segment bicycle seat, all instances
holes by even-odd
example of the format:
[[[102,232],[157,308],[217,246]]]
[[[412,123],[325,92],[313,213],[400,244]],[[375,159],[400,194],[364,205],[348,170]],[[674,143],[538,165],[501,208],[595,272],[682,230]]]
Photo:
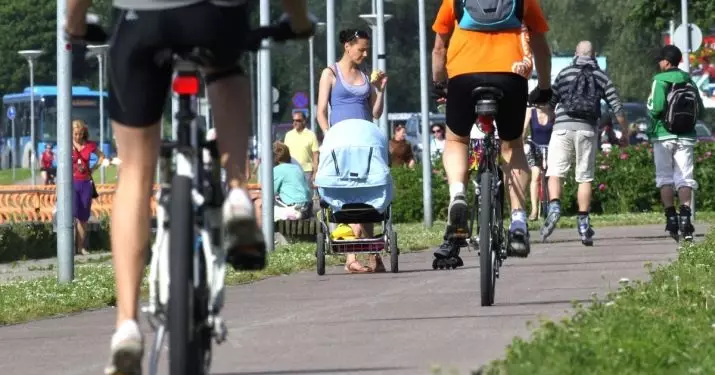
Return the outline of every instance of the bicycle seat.
[[[490,86],[482,86],[474,89],[471,94],[472,95],[472,99],[477,101],[484,100],[498,100],[502,99],[504,95],[502,91],[498,88]]]
[[[211,51],[207,49],[199,47],[192,47],[194,48],[178,49],[174,50],[170,49],[164,49],[157,53],[155,59],[158,65],[163,65],[171,62],[176,66],[181,65],[204,66],[210,66],[215,58]]]
[[[472,92],[472,99],[476,104],[475,110],[477,114],[482,115],[493,116],[497,114],[498,108],[498,101],[504,97],[503,91],[498,88],[489,86],[476,87]]]

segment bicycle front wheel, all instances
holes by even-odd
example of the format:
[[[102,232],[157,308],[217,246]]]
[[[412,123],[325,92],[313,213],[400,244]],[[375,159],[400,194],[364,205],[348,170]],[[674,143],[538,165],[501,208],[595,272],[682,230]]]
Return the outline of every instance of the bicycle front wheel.
[[[495,270],[494,263],[496,259],[492,244],[493,240],[494,215],[492,185],[493,176],[489,170],[482,173],[480,180],[480,189],[479,228],[480,269],[480,282],[481,306],[490,306],[494,304],[495,284]]]
[[[194,241],[193,214],[193,206],[191,197],[192,185],[192,180],[186,176],[173,176],[170,200],[170,251],[169,255],[170,271],[169,303],[168,314],[169,338],[169,366],[171,375],[188,375],[194,373],[190,370],[195,366],[190,350],[192,338],[193,322],[191,315],[193,311],[192,274],[192,258]]]

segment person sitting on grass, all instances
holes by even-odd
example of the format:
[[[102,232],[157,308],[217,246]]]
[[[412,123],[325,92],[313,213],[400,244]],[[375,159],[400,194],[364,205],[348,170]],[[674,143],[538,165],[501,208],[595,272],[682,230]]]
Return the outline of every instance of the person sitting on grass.
[[[312,203],[311,192],[303,169],[298,165],[291,162],[291,156],[287,145],[277,140],[273,145],[274,164],[273,173],[274,194],[276,195],[274,211],[274,221],[285,220],[298,220],[310,216],[312,209]]]

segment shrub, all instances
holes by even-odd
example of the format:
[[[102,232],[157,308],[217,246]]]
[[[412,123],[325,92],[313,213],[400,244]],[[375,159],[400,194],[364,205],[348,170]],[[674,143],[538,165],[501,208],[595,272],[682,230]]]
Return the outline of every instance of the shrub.
[[[637,145],[624,148],[615,148],[609,153],[598,153],[596,160],[596,175],[593,184],[592,213],[603,214],[661,211],[660,195],[655,186],[655,170],[651,145]],[[398,166],[392,169],[395,192],[393,203],[393,217],[395,222],[414,222],[423,220],[422,168],[419,164],[413,169]],[[696,195],[696,211],[715,211],[715,197],[706,193],[715,190],[715,160],[712,156],[715,152],[715,143],[699,143],[696,147],[696,156],[695,178],[699,185]],[[433,216],[435,220],[445,220],[448,202],[448,188],[441,159],[433,163],[432,192]],[[578,213],[576,197],[577,185],[574,179],[573,163],[565,182],[562,192],[562,211],[569,216]],[[472,189],[467,185],[468,199],[471,199]]]
[[[0,263],[11,262],[19,260],[34,259],[39,259],[55,257],[57,253],[57,237],[54,231],[51,223],[13,223],[0,226]],[[95,230],[90,231],[88,240],[89,244],[88,251],[109,249],[109,237],[108,220],[102,218]]]

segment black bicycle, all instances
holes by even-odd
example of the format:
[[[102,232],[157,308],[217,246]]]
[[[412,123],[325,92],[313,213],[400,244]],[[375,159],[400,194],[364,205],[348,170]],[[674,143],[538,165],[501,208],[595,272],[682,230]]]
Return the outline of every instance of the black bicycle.
[[[498,103],[504,95],[498,88],[486,86],[474,89],[472,95],[477,115],[476,124],[485,135],[479,150],[479,158],[475,183],[478,187],[474,203],[471,208],[470,233],[475,226],[475,220],[478,231],[478,241],[473,241],[477,243],[480,262],[480,280],[481,306],[490,306],[494,304],[496,280],[499,276],[499,269],[507,257],[508,237],[503,226],[504,190],[503,174],[499,166],[500,142],[495,135],[494,119],[498,110]]]
[[[223,205],[225,190],[221,180],[220,159],[216,141],[205,141],[205,130],[195,121],[197,116],[192,107],[200,90],[201,74],[198,68],[211,65],[212,57],[209,51],[199,48],[191,48],[184,50],[168,50],[157,56],[158,60],[172,59],[175,76],[171,89],[178,97],[179,107],[176,117],[178,124],[176,141],[162,143],[159,154],[160,172],[160,187],[157,193],[156,236],[152,249],[149,271],[149,304],[142,310],[149,315],[149,323],[156,332],[150,358],[150,374],[157,374],[159,354],[165,335],[169,331],[169,367],[171,375],[208,374],[211,361],[211,341],[221,344],[227,336],[226,326],[219,314],[223,304],[225,265],[233,261],[223,255],[221,230]],[[309,37],[314,33],[315,25],[309,32],[299,35],[292,31],[287,18],[283,17],[277,24],[252,30],[241,46],[246,51],[258,51],[262,40],[284,41]],[[102,43],[110,38],[98,25],[88,25],[86,43]],[[211,157],[204,161],[204,149]]]
[[[548,145],[538,145],[532,141],[528,141],[532,155],[534,155],[535,162],[541,162],[538,166],[540,170],[539,186],[538,190],[539,208],[539,214],[544,220],[548,215],[549,194],[548,187],[548,177],[546,176],[548,151]]]

